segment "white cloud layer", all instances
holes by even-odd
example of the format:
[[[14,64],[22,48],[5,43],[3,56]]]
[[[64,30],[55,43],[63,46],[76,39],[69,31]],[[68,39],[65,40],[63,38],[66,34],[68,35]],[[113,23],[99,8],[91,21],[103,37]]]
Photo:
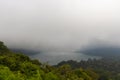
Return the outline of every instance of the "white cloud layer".
[[[117,45],[120,45],[120,36],[119,38],[120,32],[120,1],[118,0],[0,0],[0,40],[4,41],[9,47],[22,48],[35,49],[45,51],[75,51],[73,50],[79,49],[93,41],[97,39],[98,40],[103,41]]]

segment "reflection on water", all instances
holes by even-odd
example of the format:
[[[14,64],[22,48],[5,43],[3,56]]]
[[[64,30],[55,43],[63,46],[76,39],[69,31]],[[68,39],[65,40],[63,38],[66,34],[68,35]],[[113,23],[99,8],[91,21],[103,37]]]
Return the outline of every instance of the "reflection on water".
[[[51,52],[47,53],[42,53],[30,56],[31,58],[40,60],[42,62],[47,62],[52,65],[56,64],[62,61],[73,60],[79,61],[82,60],[87,60],[89,58],[93,59],[94,58],[98,59],[101,57],[96,56],[92,56],[80,53],[72,53],[68,52],[70,53],[66,52]]]

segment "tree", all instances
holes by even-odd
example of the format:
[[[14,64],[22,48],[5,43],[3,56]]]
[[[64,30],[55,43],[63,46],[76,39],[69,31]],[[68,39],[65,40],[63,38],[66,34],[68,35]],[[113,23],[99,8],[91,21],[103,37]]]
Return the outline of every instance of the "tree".
[[[15,76],[12,72],[12,70],[11,72],[9,68],[4,66],[0,66],[0,80],[17,80]]]

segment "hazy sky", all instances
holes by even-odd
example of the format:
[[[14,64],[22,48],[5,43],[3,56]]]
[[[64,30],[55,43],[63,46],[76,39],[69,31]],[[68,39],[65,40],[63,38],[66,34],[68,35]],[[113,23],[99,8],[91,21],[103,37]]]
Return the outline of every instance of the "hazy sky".
[[[85,46],[94,42],[94,41],[99,43],[99,42],[115,44],[116,45],[120,45],[120,0],[0,0],[0,40],[4,41],[9,47],[20,48],[35,49],[45,51],[73,51],[77,49],[80,49]]]

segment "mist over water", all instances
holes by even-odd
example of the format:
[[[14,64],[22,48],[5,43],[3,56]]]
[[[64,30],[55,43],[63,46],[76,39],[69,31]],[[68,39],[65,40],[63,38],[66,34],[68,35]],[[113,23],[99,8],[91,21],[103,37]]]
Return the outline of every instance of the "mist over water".
[[[93,56],[91,55],[92,56],[81,53],[67,52],[45,52],[47,53],[42,53],[30,56],[32,59],[37,59],[42,62],[46,62],[52,65],[54,65],[62,61],[73,60],[78,61],[82,60],[86,60],[90,58],[92,59],[96,58],[94,59],[98,59],[101,57],[97,56]]]

